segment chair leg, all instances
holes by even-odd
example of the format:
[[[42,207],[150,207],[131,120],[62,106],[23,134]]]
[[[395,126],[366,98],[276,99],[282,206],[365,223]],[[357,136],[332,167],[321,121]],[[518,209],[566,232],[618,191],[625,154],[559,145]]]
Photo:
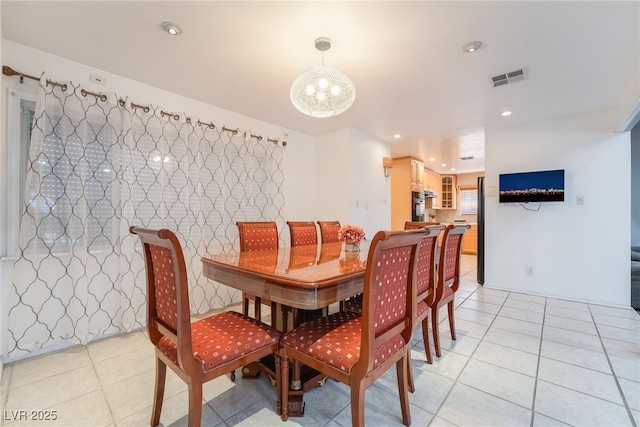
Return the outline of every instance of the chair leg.
[[[434,305],[432,312],[432,329],[434,345],[435,353],[437,357],[441,357],[441,352],[440,348],[438,319],[439,315],[439,305]]]
[[[280,353],[280,359],[281,371],[280,378],[283,383],[281,389],[281,418],[284,422],[288,420],[288,402],[289,380],[288,382],[289,374],[289,361],[286,355],[286,351],[282,350]]]
[[[407,346],[407,387],[408,385],[410,393],[415,393],[416,389],[416,385],[413,381],[413,366],[411,362],[411,347]]]
[[[364,427],[364,411],[365,407],[364,402],[366,387],[361,379],[357,384],[351,384],[351,407],[352,423],[352,427]],[[402,369],[407,369],[406,366],[402,366]],[[403,372],[401,375],[405,375]]]
[[[407,367],[407,363],[410,364],[410,360],[406,355],[402,359],[397,362],[396,367],[398,386],[398,390],[400,399],[402,415],[403,425],[410,426],[411,422],[409,402],[408,389],[408,383],[406,373],[409,368]]]
[[[412,370],[411,355],[411,350],[410,346],[407,346],[407,357],[408,361],[407,366],[407,374],[408,390],[412,393],[416,392],[415,391],[415,387]]]
[[[456,340],[455,326],[454,321],[454,299],[452,298],[450,302],[448,304],[448,314],[449,322],[451,337],[452,340]]]
[[[161,410],[162,410],[164,391],[165,387],[166,373],[166,365],[160,358],[156,357],[156,375],[155,382],[154,399],[150,424],[151,427],[155,427],[159,425]]]
[[[430,345],[429,334],[428,330],[429,328],[429,319],[432,315],[430,314],[424,319],[423,319],[421,327],[422,327],[422,331],[424,346],[425,350],[426,360],[428,364],[432,364],[433,362]]]
[[[200,427],[201,425],[202,407],[203,403],[202,388],[202,383],[191,378],[191,381],[188,385],[189,404],[188,421],[188,427]]]

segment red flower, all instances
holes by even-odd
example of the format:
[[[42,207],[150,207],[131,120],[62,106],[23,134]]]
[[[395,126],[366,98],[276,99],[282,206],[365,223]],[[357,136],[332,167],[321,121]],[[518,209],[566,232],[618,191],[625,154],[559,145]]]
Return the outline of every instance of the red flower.
[[[365,233],[362,227],[347,224],[341,227],[338,233],[338,237],[340,241],[343,241],[347,243],[353,243],[358,244],[365,239]]]

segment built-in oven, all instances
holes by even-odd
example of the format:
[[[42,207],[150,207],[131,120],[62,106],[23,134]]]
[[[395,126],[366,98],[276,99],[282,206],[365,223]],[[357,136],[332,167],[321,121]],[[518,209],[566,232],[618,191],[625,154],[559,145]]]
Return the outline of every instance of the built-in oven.
[[[420,222],[424,221],[425,215],[425,197],[423,192],[412,192],[412,217],[411,221],[417,222],[416,221]]]

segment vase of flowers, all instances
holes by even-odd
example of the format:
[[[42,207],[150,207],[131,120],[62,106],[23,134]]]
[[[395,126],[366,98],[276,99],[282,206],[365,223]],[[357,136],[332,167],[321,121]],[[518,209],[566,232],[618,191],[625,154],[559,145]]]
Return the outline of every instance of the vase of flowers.
[[[346,243],[345,241],[345,251],[350,252],[357,252],[360,250],[359,245],[360,244],[352,243]]]
[[[362,227],[347,224],[341,227],[338,232],[338,236],[339,240],[345,242],[345,251],[352,252],[356,252],[360,250],[359,246],[361,241],[365,239],[365,233]]]

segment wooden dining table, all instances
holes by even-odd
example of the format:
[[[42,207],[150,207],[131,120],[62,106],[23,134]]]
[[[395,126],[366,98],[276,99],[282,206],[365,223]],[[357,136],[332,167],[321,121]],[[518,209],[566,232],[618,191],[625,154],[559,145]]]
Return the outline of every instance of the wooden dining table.
[[[343,243],[330,243],[292,247],[286,247],[273,250],[222,253],[202,258],[204,276],[218,282],[252,295],[259,299],[271,301],[272,307],[271,321],[273,326],[284,332],[308,320],[327,314],[329,307],[363,291],[364,277],[369,246],[366,241],[361,244],[360,252],[345,252]],[[302,416],[304,412],[303,392],[323,384],[326,377],[320,378],[316,372],[303,368],[294,369],[290,389],[289,416]],[[263,361],[260,368],[271,376],[275,373],[275,365],[270,361]]]

